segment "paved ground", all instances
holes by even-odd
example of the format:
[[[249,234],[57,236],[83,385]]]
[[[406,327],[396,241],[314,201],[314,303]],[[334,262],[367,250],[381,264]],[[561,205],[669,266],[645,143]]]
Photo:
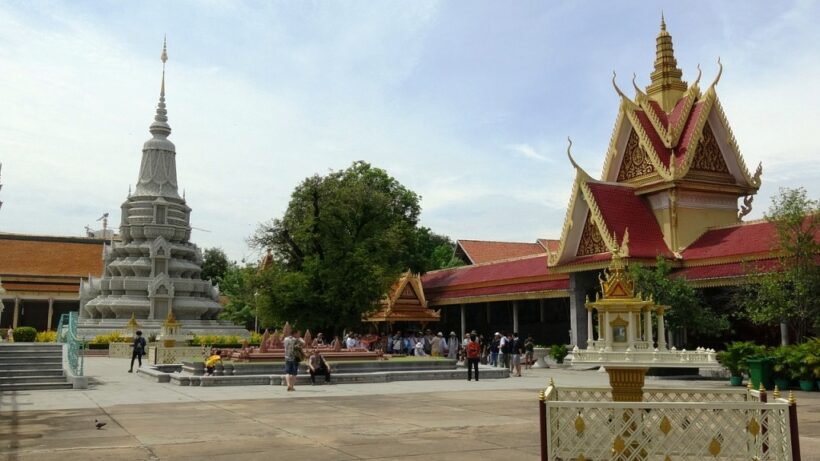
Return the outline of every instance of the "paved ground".
[[[82,391],[45,391],[4,393],[0,395],[0,459],[24,461],[48,457],[66,460],[224,459],[229,460],[275,459],[322,460],[453,460],[496,459],[537,460],[539,451],[536,393],[552,376],[558,385],[605,385],[608,377],[604,373],[549,369],[526,371],[524,377],[475,382],[459,381],[435,381],[298,387],[296,392],[288,393],[283,387],[261,386],[206,388],[157,384],[128,373],[126,360],[91,358],[86,361],[87,374],[98,377],[90,389]],[[820,459],[820,396],[798,393],[803,460]],[[701,387],[724,387],[723,382],[649,380],[648,386]],[[94,429],[95,418],[109,423],[103,430]]]

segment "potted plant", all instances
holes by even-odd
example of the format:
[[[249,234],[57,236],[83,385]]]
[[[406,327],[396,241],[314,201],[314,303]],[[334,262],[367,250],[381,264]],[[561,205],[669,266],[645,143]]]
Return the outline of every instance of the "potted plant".
[[[736,386],[742,386],[743,374],[748,372],[748,367],[746,360],[752,357],[762,354],[765,348],[748,341],[729,343],[725,351],[718,352],[717,358],[720,363],[729,370],[731,375],[730,380],[731,385]]]
[[[565,358],[568,354],[568,350],[565,344],[556,344],[549,347],[550,352],[549,353],[552,358],[559,364],[563,364]]]
[[[773,374],[774,382],[778,389],[783,390],[789,389],[791,381],[787,361],[787,357],[789,353],[790,346],[781,346],[770,350],[769,355],[774,360],[773,367]]]

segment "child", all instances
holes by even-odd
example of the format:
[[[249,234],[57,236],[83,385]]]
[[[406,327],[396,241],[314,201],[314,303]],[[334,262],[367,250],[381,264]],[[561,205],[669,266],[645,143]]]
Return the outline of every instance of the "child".
[[[221,356],[215,353],[214,353],[205,360],[206,374],[208,376],[213,376],[214,374],[215,367],[217,363],[221,362]]]

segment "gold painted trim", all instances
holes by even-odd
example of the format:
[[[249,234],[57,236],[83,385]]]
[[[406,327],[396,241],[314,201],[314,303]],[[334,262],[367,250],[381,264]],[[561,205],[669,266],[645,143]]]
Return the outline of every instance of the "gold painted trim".
[[[601,180],[605,180],[608,178],[611,165],[614,159],[617,155],[617,145],[619,136],[625,116],[626,104],[622,98],[619,108],[614,127],[611,136],[604,165],[602,171]]]

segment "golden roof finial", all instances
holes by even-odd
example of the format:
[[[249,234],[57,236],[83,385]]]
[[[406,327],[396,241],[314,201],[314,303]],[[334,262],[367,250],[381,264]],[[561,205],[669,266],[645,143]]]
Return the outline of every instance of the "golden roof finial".
[[[629,100],[629,99],[622,91],[618,86],[616,82],[616,78],[617,74],[613,69],[612,83],[615,90],[620,97],[624,99]]]
[[[656,57],[654,65],[654,71],[650,74],[651,83],[647,88],[647,94],[661,106],[664,111],[670,112],[687,89],[687,84],[681,80],[682,72],[677,66],[673,48],[672,38],[666,29],[665,19],[662,14],[660,31],[656,39]]]

